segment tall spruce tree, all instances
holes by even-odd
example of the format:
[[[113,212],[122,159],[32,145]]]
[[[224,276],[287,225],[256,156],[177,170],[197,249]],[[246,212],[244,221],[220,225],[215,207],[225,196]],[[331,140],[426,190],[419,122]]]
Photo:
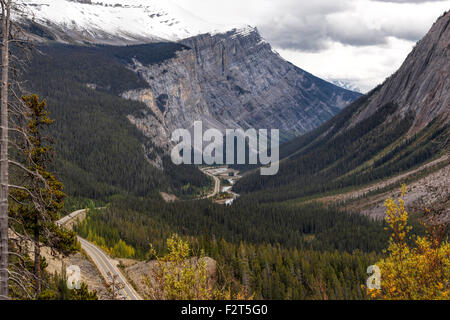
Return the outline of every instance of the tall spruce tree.
[[[37,95],[22,97],[26,109],[25,113],[26,123],[23,130],[23,139],[14,143],[20,151],[21,162],[9,161],[20,169],[14,178],[19,181],[19,185],[11,185],[10,195],[13,200],[9,210],[10,216],[21,229],[18,233],[29,234],[33,242],[34,262],[34,293],[37,298],[42,289],[41,278],[41,246],[45,245],[63,252],[74,250],[76,241],[74,233],[60,229],[55,223],[59,216],[59,212],[63,208],[65,195],[63,191],[63,185],[49,170],[52,157],[52,147],[49,143],[49,139],[45,135],[46,128],[54,122],[49,117],[46,108],[46,101],[40,101]]]

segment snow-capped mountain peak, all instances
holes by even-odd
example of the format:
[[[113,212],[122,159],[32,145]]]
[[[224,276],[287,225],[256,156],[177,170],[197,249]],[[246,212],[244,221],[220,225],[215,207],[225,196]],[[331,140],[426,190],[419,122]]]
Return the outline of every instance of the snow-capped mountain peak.
[[[79,0],[75,1],[63,0],[22,0],[25,10],[29,12],[35,22],[52,30],[58,30],[61,36],[58,40],[64,41],[65,37],[77,38],[77,34],[81,41],[89,41],[105,43],[123,42],[128,43],[166,40],[175,41],[202,33],[226,31],[223,27],[206,22],[187,10],[168,0],[130,0],[126,1],[110,0]]]
[[[326,80],[334,84],[339,87],[352,91],[360,93],[362,93],[362,90],[356,85],[349,81],[340,79],[328,79]]]

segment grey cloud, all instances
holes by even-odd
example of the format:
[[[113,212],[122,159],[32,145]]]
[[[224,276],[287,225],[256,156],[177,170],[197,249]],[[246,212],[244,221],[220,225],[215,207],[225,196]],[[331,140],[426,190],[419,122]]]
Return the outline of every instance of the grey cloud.
[[[351,0],[345,0],[332,3],[323,1],[311,2],[305,6],[304,2],[288,1],[282,6],[274,8],[273,12],[259,23],[258,27],[264,37],[276,47],[284,49],[290,49],[308,52],[318,52],[326,49],[334,42],[355,46],[373,46],[387,43],[389,37],[412,41],[418,41],[426,31],[426,26],[418,24],[410,24],[393,20],[386,22],[379,28],[370,28],[353,10]],[[389,0],[393,2],[423,2],[425,1],[401,0]],[[387,0],[375,0],[387,2]]]
[[[259,26],[259,28],[264,37],[268,39],[275,47],[279,47],[285,49],[300,49],[304,51],[319,51],[327,48],[327,28],[325,24],[323,24],[323,17],[319,17],[313,22],[306,23],[303,19],[299,18],[297,22],[286,22],[270,23]]]
[[[352,23],[348,25],[332,23],[328,21],[325,16],[316,18],[314,22],[304,23],[300,21],[297,23],[280,23],[274,27],[272,24],[258,26],[264,37],[268,39],[275,47],[279,47],[283,49],[292,49],[310,52],[317,52],[328,48],[331,42],[339,42],[343,44],[357,46],[366,46],[383,44],[387,42],[387,36],[390,34],[384,30],[379,30],[371,29],[363,24]],[[409,39],[412,35],[400,30],[396,33],[403,36],[408,35]]]
[[[327,35],[330,40],[344,44],[356,46],[366,46],[383,44],[387,42],[386,35],[382,30],[371,29],[365,25],[365,23],[356,17],[349,16],[349,18],[343,21],[338,19],[327,19],[328,30]]]
[[[327,48],[329,44],[328,39],[328,26],[326,20],[327,15],[346,11],[351,9],[351,3],[347,0],[337,0],[333,1],[325,0],[305,1],[287,0],[276,2],[269,14],[262,19],[258,25],[259,29],[265,37],[276,47],[287,49],[293,49],[313,52],[320,51]]]
[[[390,36],[400,39],[411,41],[416,41],[420,39],[424,34],[427,30],[416,29],[418,28],[412,29],[405,28],[405,29],[400,28],[393,26],[395,27],[390,28],[386,28],[386,27],[382,30],[385,35],[385,37]]]

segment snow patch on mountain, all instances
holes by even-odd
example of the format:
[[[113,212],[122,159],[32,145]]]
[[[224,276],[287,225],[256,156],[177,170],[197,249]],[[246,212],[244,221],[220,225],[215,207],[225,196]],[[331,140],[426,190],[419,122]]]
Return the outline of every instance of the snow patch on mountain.
[[[339,79],[325,79],[328,81],[339,87],[352,91],[360,93],[363,93],[361,89],[356,85],[347,80]]]
[[[21,0],[25,10],[33,15],[33,20],[37,23],[51,28],[56,26],[63,31],[76,32],[80,34],[94,38],[120,38],[126,40],[142,40],[157,41],[164,40],[175,41],[203,33],[214,32],[222,32],[226,30],[225,26],[210,24],[191,12],[168,0],[130,0],[126,1],[110,0],[95,0],[78,2],[63,0]]]

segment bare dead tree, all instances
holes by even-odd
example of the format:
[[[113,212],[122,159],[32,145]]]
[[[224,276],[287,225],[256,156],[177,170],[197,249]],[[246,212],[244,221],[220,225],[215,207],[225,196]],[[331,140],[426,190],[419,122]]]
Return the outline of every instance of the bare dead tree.
[[[1,184],[0,193],[0,299],[8,299],[9,295],[9,268],[8,239],[8,186],[9,182],[8,175],[8,140],[8,96],[9,74],[9,42],[10,28],[11,0],[0,0],[1,7],[2,21],[1,27],[2,35],[1,52],[2,50],[1,63],[2,70],[0,111],[1,115],[0,162],[0,186]]]

